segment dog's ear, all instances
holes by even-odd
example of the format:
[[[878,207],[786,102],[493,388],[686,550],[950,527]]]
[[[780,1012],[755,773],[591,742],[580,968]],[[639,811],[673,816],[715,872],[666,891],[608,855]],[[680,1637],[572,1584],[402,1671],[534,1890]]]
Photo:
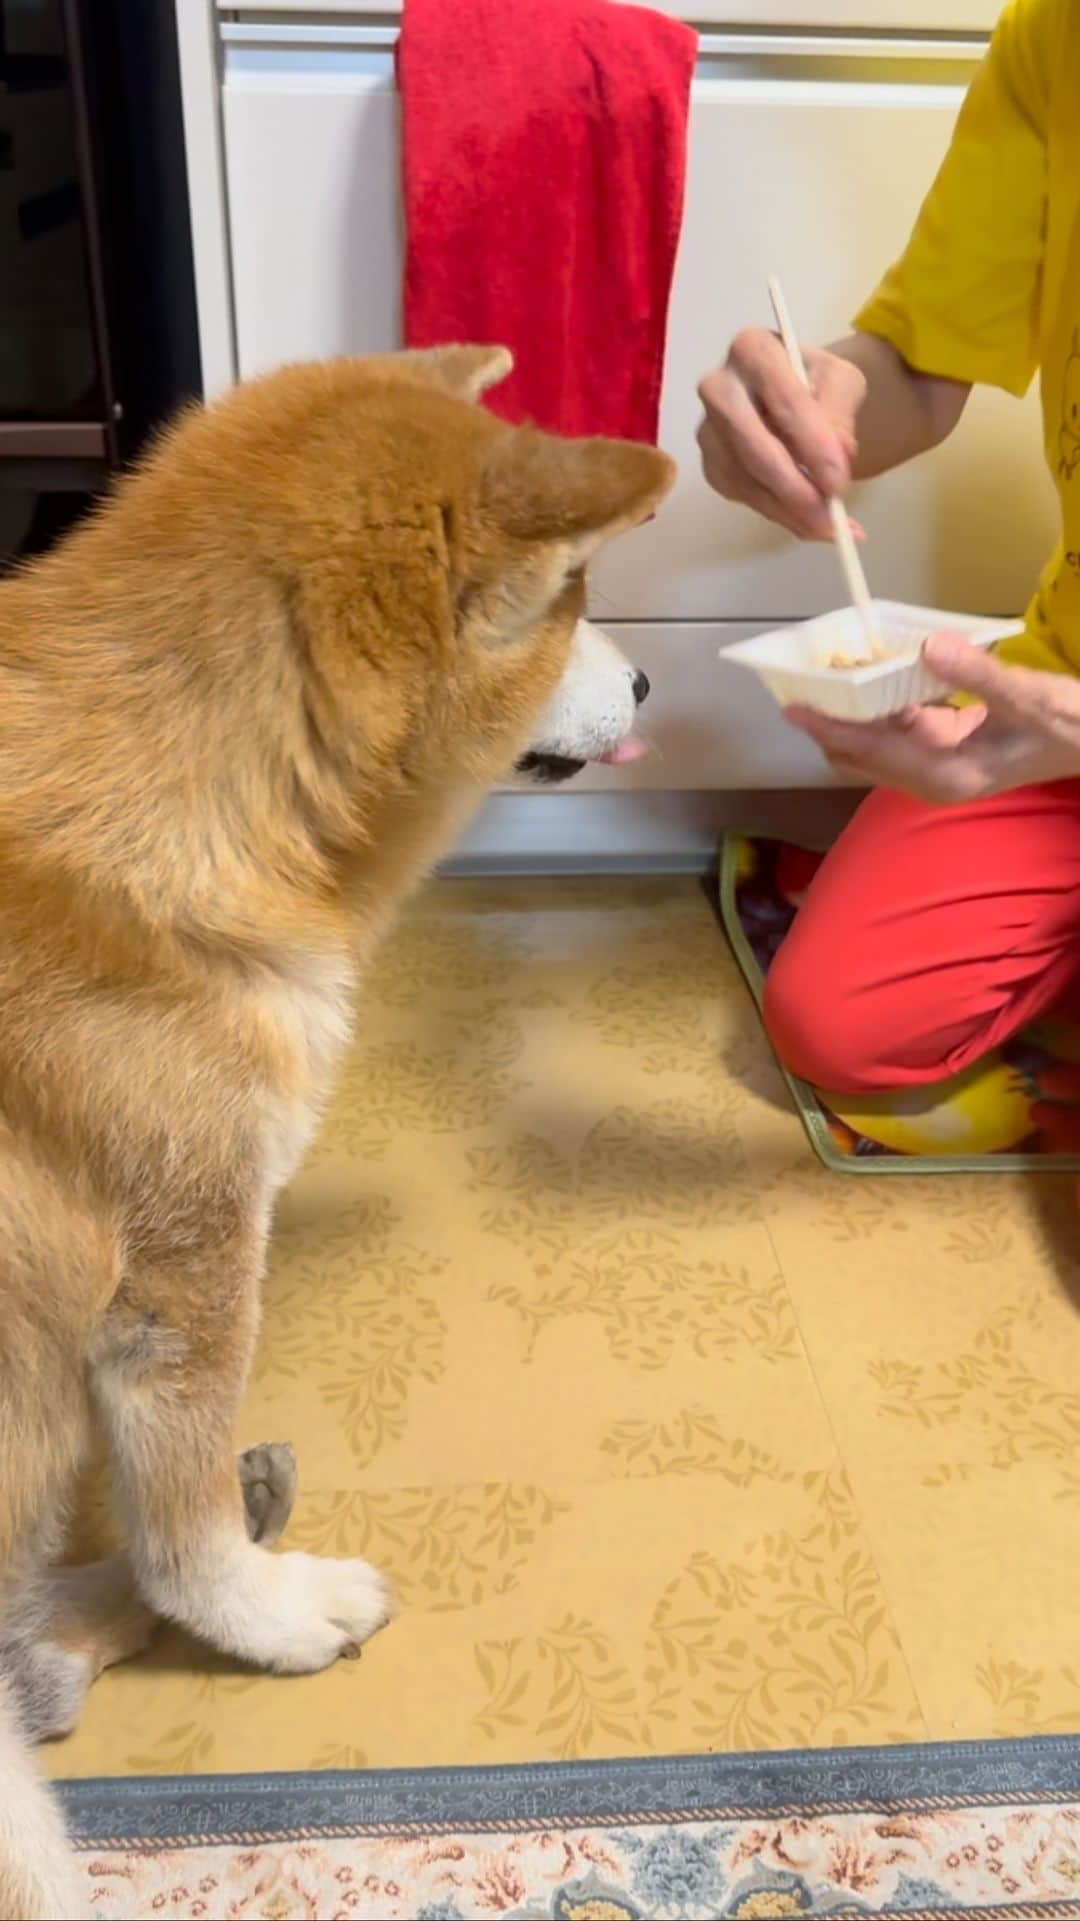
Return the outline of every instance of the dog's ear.
[[[405,742],[426,699],[431,678],[446,671],[454,640],[442,516],[435,507],[393,524],[359,526],[351,540],[328,546],[297,571],[290,598],[294,645],[304,674],[305,705],[315,738],[342,763],[390,772],[402,755]]]
[[[452,395],[471,402],[478,400],[485,391],[505,380],[513,369],[513,356],[507,348],[498,346],[476,346],[455,344],[424,350],[414,350],[406,356],[415,367]]]
[[[600,438],[584,440],[561,439],[533,429],[520,429],[500,438],[490,454],[480,483],[484,510],[507,536],[529,542],[567,544],[576,562],[584,562],[607,539],[647,518],[672,485],[676,470],[673,461],[650,445]]]

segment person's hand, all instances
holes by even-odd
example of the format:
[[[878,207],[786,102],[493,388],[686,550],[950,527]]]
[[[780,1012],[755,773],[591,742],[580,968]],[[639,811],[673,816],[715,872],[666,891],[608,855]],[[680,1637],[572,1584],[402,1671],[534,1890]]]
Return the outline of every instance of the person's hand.
[[[779,337],[764,329],[751,329],[737,335],[725,364],[704,377],[698,390],[705,412],[697,437],[706,481],[723,497],[745,505],[804,539],[830,540],[834,536],[825,500],[844,493],[851,480],[857,415],[867,389],[863,373],[847,360],[821,349],[803,350],[811,391],[804,389],[791,367]]]
[[[1080,776],[1080,683],[1073,676],[1004,665],[956,635],[940,634],[927,641],[923,655],[934,673],[952,690],[976,696],[975,704],[959,707],[920,706],[884,721],[863,724],[836,720],[808,708],[789,708],[786,717],[815,740],[834,769],[858,781],[895,788],[934,804],[964,803],[1020,786]]]

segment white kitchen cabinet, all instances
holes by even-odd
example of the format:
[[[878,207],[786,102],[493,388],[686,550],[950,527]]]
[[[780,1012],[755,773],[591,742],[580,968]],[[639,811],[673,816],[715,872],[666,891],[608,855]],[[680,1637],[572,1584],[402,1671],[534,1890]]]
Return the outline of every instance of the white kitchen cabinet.
[[[397,106],[391,45],[308,43],[274,35],[264,44],[226,40],[222,116],[230,234],[237,372],[244,378],[286,360],[360,351],[389,351],[401,345],[400,295],[402,262]]]
[[[741,324],[767,320],[766,275],[780,272],[803,336],[820,340],[845,329],[856,306],[902,243],[942,154],[994,0],[880,0],[742,0],[696,0],[692,17],[728,23],[704,32],[692,96],[687,203],[671,309],[661,439],[681,464],[679,485],[657,520],[604,554],[593,574],[595,616],[618,630],[654,681],[650,718],[663,752],[626,770],[597,770],[574,789],[583,808],[602,803],[605,819],[658,817],[664,796],[746,788],[815,786],[828,777],[807,743],[784,726],[752,681],[716,664],[718,642],[761,624],[818,613],[842,596],[832,551],[801,546],[710,495],[697,470],[695,384]],[[209,0],[178,0],[204,354],[210,389],[291,358],[388,349],[399,344],[402,243],[397,108],[393,77],[394,7],[253,0],[215,11]],[[1017,612],[1053,539],[1053,497],[1042,463],[1037,404],[980,392],[953,441],[930,458],[859,490],[855,505],[869,535],[865,556],[873,588],[884,596],[989,613]],[[525,798],[503,814],[521,821]]]

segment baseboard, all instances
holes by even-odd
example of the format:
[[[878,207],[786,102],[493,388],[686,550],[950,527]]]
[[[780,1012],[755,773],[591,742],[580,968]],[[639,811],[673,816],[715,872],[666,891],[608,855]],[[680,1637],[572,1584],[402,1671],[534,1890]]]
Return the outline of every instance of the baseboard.
[[[734,826],[758,834],[795,838],[806,845],[827,846],[850,817],[861,795],[847,790],[811,790],[537,795],[510,793],[494,796],[442,869],[454,876],[604,873],[701,873],[712,867],[722,834]]]

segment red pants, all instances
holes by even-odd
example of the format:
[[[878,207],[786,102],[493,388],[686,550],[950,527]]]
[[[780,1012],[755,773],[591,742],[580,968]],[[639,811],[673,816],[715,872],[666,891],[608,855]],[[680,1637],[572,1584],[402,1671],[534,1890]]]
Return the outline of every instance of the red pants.
[[[934,809],[882,789],[870,795],[823,863],[766,980],[765,1019],[777,1053],[792,1072],[829,1091],[854,1094],[933,1082],[960,1071],[1056,1004],[1080,1005],[1080,780],[1031,787],[964,807]]]

